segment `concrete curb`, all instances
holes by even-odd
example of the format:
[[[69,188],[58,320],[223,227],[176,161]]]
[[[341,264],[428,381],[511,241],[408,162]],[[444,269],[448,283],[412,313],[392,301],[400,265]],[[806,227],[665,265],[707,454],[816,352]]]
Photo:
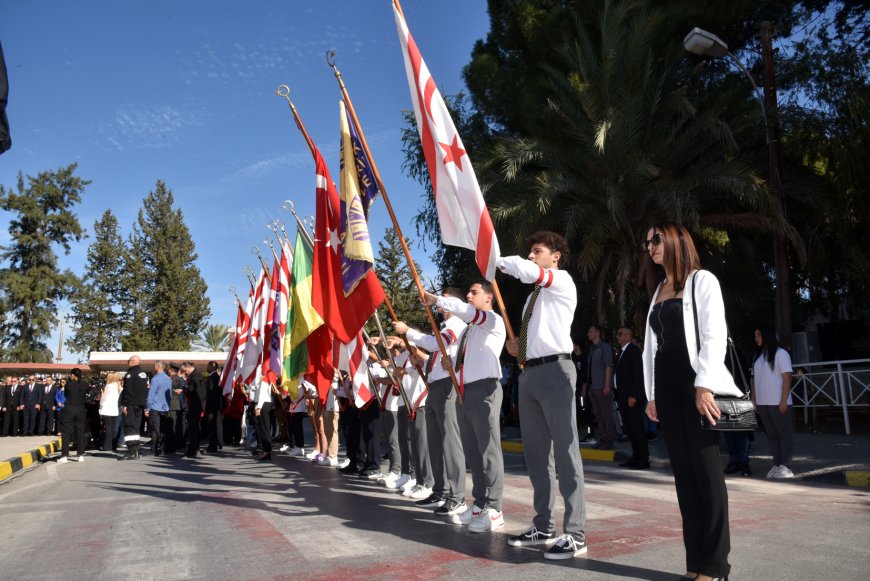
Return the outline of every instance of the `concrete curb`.
[[[60,450],[61,446],[61,437],[45,445],[11,458],[4,461],[0,461],[0,483],[4,482],[15,473],[37,462],[43,457]]]
[[[590,460],[608,462],[614,462],[616,454],[615,450],[602,450],[580,447],[580,455],[583,460]],[[521,441],[502,441],[501,445],[503,452],[518,453],[523,453],[523,445]]]

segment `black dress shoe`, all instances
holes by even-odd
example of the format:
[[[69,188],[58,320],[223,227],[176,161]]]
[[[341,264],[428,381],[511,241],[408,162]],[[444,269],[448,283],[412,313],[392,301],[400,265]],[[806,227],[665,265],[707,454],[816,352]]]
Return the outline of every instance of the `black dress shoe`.
[[[264,453],[257,457],[258,462],[259,461],[267,461],[271,460],[271,454],[267,453]]]
[[[630,469],[635,470],[645,470],[650,469],[650,464],[647,460],[647,462],[641,462],[635,463],[629,467]]]
[[[630,461],[623,462],[618,465],[621,467],[626,468],[630,468],[634,466],[635,464],[634,460],[628,460]]]
[[[724,469],[724,474],[732,474],[736,473],[740,471],[741,467],[739,464],[731,462],[730,461]]]

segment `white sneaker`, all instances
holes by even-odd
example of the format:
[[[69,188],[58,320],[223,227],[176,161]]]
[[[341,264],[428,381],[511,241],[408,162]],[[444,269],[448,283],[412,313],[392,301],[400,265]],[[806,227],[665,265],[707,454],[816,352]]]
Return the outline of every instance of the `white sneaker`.
[[[454,524],[459,524],[467,527],[471,522],[481,514],[481,510],[478,506],[473,504],[470,509],[455,515],[453,515],[448,519]]]
[[[290,447],[286,444],[284,444],[279,448],[279,452],[284,452],[288,450],[289,448]]]
[[[63,456],[62,457],[58,459],[58,463],[66,463],[69,461],[68,458],[69,457]]]
[[[429,498],[432,494],[432,489],[425,486],[420,486],[418,491],[409,494],[409,498],[416,500],[421,500]]]
[[[776,478],[778,473],[779,473],[780,467],[779,465],[774,465],[769,471],[764,478],[769,479]]]
[[[337,461],[336,467],[340,469],[342,469],[346,467],[350,464],[350,460],[348,458],[344,458],[342,459]]]
[[[84,460],[84,454],[83,454],[76,456],[76,461],[81,462],[85,461]]]
[[[401,490],[405,485],[411,478],[411,476],[407,474],[402,474],[390,485],[386,485],[387,488],[392,489]]]
[[[794,478],[794,474],[787,466],[783,465],[779,465],[776,472],[769,477],[772,479],[790,479]]]
[[[421,485],[417,485],[416,483],[410,487],[405,488],[402,492],[402,496],[407,497],[412,497],[410,495],[420,491],[424,487]]]
[[[395,483],[400,479],[401,475],[393,472],[388,472],[383,478],[379,480],[379,483],[389,489],[396,489]]]
[[[480,533],[487,532],[500,528],[504,526],[504,518],[502,512],[490,507],[481,511],[473,518],[468,526],[470,532]],[[476,505],[474,508],[477,509]]]
[[[305,458],[310,460],[314,460],[319,454],[319,452],[315,449],[312,450],[312,451],[304,455]]]
[[[400,488],[401,493],[406,497],[412,489],[417,485],[416,479],[412,477],[406,482]]]

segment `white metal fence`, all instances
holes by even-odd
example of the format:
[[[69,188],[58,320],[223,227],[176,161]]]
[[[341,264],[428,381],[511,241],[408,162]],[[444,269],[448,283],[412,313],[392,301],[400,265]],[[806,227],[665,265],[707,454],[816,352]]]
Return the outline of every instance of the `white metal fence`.
[[[794,371],[792,389],[793,404],[795,408],[803,408],[804,420],[808,425],[811,413],[814,419],[816,411],[821,408],[838,408],[842,410],[845,432],[851,435],[850,409],[870,407],[870,359],[793,364]]]

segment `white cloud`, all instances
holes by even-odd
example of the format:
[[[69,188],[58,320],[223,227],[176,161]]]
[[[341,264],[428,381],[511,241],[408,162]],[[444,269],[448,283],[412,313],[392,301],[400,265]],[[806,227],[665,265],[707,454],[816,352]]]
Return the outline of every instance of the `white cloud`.
[[[183,111],[168,105],[157,105],[144,108],[124,103],[98,127],[97,133],[102,140],[120,151],[130,148],[160,148],[170,146],[178,142],[188,129],[203,125],[203,115],[195,110],[187,110]]]

